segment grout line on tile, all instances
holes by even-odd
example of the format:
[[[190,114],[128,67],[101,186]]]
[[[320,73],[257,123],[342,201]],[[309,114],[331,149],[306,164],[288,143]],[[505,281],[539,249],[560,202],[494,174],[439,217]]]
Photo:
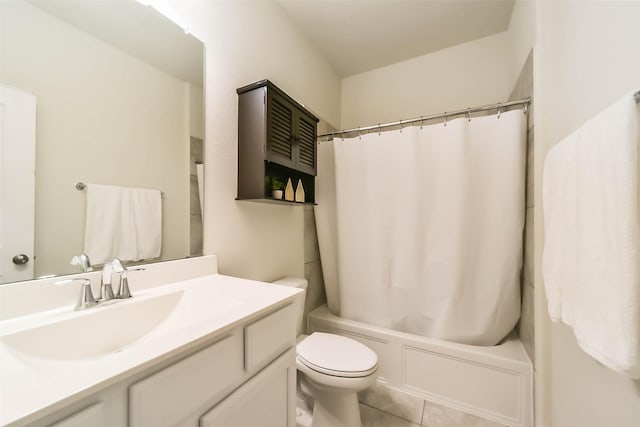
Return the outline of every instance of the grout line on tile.
[[[361,405],[374,410],[385,414],[386,416],[396,418],[400,420],[408,422],[415,425],[421,426],[421,423],[415,423],[415,422],[405,418],[389,412],[383,410],[367,404],[362,402],[358,402],[360,406]],[[423,402],[423,411],[424,409],[424,400]]]
[[[361,404],[375,410],[383,413],[391,417],[397,418],[410,423],[416,424],[415,422],[401,416],[391,413],[379,408],[363,403],[359,402]]]

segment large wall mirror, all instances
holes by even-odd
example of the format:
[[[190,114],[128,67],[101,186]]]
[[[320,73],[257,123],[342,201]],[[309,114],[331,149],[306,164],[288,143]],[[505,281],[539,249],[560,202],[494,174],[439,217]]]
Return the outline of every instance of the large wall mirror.
[[[161,190],[162,229],[161,256],[143,262],[156,262],[202,254],[202,208],[198,180],[203,154],[203,91],[204,45],[154,9],[132,0],[109,1],[49,0],[19,1],[0,1],[0,78],[3,88],[0,122],[2,139],[0,145],[2,188],[0,219],[2,225],[0,283],[81,272],[81,266],[69,262],[84,250],[86,191],[77,190],[78,183]],[[11,92],[35,99],[35,146],[29,158],[11,159],[13,127],[17,121],[6,111],[13,111],[4,96]],[[31,231],[16,232],[19,219],[32,226]],[[35,181],[23,191],[19,185],[28,184],[35,167]],[[13,173],[26,173],[26,179],[16,178]],[[16,259],[21,254],[27,255],[30,260]],[[29,205],[23,211],[18,202]],[[35,212],[29,220],[29,209]]]

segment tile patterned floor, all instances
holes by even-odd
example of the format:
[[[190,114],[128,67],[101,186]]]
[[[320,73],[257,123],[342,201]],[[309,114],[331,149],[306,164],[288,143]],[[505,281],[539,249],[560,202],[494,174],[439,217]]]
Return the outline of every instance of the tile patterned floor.
[[[361,417],[363,421],[363,427],[509,427],[501,424],[443,406],[396,390],[381,383],[377,383],[366,391],[359,394]]]
[[[399,391],[380,383],[378,383],[366,391],[359,393],[361,419],[364,427],[509,427],[499,423],[491,421],[437,404]],[[298,398],[298,427],[310,427],[311,421],[310,416],[311,412],[302,400]]]

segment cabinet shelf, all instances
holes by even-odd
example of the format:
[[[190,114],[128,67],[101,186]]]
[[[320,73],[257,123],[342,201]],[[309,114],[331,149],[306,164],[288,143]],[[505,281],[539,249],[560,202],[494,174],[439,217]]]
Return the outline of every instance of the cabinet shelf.
[[[316,136],[318,119],[311,113],[268,80],[263,80],[238,89],[239,104],[238,113],[238,189],[237,200],[265,201],[271,203],[298,204],[315,204],[315,185],[317,150]],[[275,177],[286,183],[290,178],[295,189],[300,180],[305,192],[305,203],[272,199],[271,194],[271,182]]]
[[[237,201],[248,202],[253,202],[280,205],[313,206],[318,204],[314,202],[302,202],[288,201],[279,199],[275,199],[270,197],[265,197],[263,198],[236,198]]]

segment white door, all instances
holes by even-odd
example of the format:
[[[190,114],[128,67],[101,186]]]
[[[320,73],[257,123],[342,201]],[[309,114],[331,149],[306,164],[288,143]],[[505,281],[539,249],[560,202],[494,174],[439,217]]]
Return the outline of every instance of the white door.
[[[0,283],[27,280],[33,278],[34,219],[36,110],[35,96],[1,83],[0,88]]]

